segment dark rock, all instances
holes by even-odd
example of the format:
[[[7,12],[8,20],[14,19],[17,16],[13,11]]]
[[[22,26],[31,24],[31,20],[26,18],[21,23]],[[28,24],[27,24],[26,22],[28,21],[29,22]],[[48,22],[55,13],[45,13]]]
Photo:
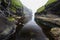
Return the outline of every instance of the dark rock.
[[[50,30],[52,29],[50,28],[59,27],[60,29],[60,1],[59,0],[57,1],[46,6],[45,5],[45,10],[42,11],[42,12],[34,14],[36,15],[35,19],[36,17],[36,21],[38,25],[40,25],[44,32],[50,40],[54,40],[53,36],[51,36]]]

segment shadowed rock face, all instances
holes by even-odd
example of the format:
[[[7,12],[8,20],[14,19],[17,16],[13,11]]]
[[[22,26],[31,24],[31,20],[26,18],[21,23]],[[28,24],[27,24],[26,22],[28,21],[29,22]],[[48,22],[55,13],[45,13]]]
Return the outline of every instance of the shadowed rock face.
[[[50,32],[51,32],[51,36],[53,36],[54,40],[60,40],[60,28],[59,27],[56,27],[52,28]]]
[[[9,36],[15,32],[16,27],[14,23],[10,22],[5,18],[1,16],[0,19],[0,40],[4,40],[8,39]]]
[[[43,12],[37,13],[36,14],[36,21],[38,25],[41,25],[44,32],[49,38],[51,40],[54,40],[56,38],[53,39],[53,35],[52,37],[50,32],[52,27],[53,28],[58,27],[60,28],[60,1],[59,0],[57,1],[46,6],[45,5],[45,10],[41,11]]]
[[[44,23],[49,22],[53,24],[54,24],[59,27],[60,25],[60,15],[59,17],[60,13],[60,1],[56,1],[58,2],[55,2],[51,4],[50,3],[47,7],[46,5],[44,12],[43,10],[38,16],[38,13],[36,13],[36,18],[40,19],[41,20],[46,22]]]
[[[15,20],[11,21],[10,18],[11,17],[12,19],[14,15],[15,15],[14,19],[16,16],[22,17],[20,16],[22,16],[21,12],[22,14],[22,10],[21,9],[23,8],[20,8],[16,7],[11,4],[11,0],[0,0],[0,40],[8,40],[6,39],[10,40],[7,38],[11,38],[11,35],[15,33],[16,27],[15,21],[16,22]],[[16,8],[16,12],[15,10]],[[13,9],[13,10],[12,11],[12,9]],[[17,14],[18,14],[19,15],[17,15]],[[18,20],[18,19],[17,18],[17,20]],[[12,39],[13,39],[14,38],[12,38]]]

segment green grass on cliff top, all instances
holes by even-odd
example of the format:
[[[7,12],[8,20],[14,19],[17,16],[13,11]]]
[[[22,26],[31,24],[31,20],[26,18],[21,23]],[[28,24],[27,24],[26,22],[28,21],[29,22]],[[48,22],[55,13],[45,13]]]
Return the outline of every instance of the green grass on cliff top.
[[[22,5],[20,1],[21,0],[11,0],[13,5],[16,6],[20,6],[21,8]],[[46,3],[46,7],[49,3],[50,4],[57,1],[58,0],[50,0]],[[39,12],[40,12],[44,10],[45,8],[45,6],[43,6],[36,11]]]
[[[52,3],[58,1],[56,0],[49,0],[46,4],[46,6]],[[43,6],[36,11],[39,12],[40,12],[44,10],[45,8],[45,6]]]
[[[21,7],[22,5],[20,1],[21,0],[11,0],[12,5]]]

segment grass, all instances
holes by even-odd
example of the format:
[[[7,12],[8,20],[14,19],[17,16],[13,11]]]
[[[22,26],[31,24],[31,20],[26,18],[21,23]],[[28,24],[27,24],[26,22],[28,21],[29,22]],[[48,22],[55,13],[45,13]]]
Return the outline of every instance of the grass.
[[[46,5],[50,4],[57,1],[58,0],[49,0]]]
[[[43,6],[36,11],[39,12],[40,12],[44,10],[45,8],[45,6]]]
[[[21,7],[22,5],[20,1],[21,0],[11,0],[12,5]]]
[[[18,6],[21,7],[22,5],[20,1],[21,0],[11,0],[11,1],[14,6]],[[56,0],[49,0],[46,4],[46,6],[52,3],[58,1]],[[39,12],[40,12],[44,10],[45,8],[45,6],[43,6],[36,11]]]
[[[46,4],[46,6],[52,3],[58,1],[56,0],[49,0]],[[45,6],[43,6],[36,11],[39,12],[40,12],[44,10],[45,8]]]

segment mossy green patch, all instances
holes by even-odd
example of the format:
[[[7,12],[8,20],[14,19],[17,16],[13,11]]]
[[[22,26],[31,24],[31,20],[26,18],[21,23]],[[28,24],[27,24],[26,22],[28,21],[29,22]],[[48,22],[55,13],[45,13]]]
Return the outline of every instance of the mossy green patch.
[[[11,22],[15,20],[15,18],[11,17],[6,18],[9,20],[7,21],[11,21]]]
[[[45,6],[43,6],[36,11],[39,12],[40,12],[44,10],[46,5],[47,6],[50,4],[57,1],[58,0],[48,0],[48,1],[45,5]]]
[[[48,5],[52,3],[58,1],[56,0],[50,0],[45,4]]]
[[[43,6],[36,11],[39,12],[40,12],[44,10],[45,8],[45,6]]]
[[[14,6],[21,7],[22,5],[20,1],[21,0],[11,0],[11,4]]]
[[[15,14],[17,9],[13,7],[10,7],[12,8],[8,8],[13,12],[14,12]]]

